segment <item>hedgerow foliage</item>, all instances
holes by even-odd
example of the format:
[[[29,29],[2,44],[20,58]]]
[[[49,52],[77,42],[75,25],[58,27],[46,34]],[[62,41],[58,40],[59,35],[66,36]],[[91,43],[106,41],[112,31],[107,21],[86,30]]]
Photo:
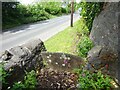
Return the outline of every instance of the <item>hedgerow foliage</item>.
[[[82,10],[80,14],[85,20],[86,21],[86,25],[88,28],[90,32],[92,28],[92,24],[95,17],[96,16],[99,14],[103,7],[103,4],[105,3],[101,2],[86,2],[86,0],[82,0],[81,4],[80,2],[80,7],[82,7]]]
[[[45,20],[51,18],[51,17],[60,15],[64,14],[68,14],[70,11],[70,5],[67,5],[64,9],[62,6],[62,2],[42,2],[31,5],[25,6],[21,4],[18,2],[3,2],[2,5],[2,21],[3,27],[2,25],[3,29],[4,29],[16,26],[23,24],[25,24],[38,21]]]
[[[86,33],[80,32],[83,31],[88,31],[90,34],[90,30],[91,31],[94,18],[99,14],[102,9],[104,3],[102,2],[86,2],[85,0],[83,1],[79,4],[79,7],[83,8],[82,9],[80,13],[80,14],[82,17],[83,23],[81,24],[82,23],[78,24],[81,26],[82,30],[80,31],[80,30],[79,28],[79,32],[82,33],[82,38],[81,36],[80,41],[77,47],[78,51],[78,55],[85,58],[86,56],[87,58],[88,51],[93,47],[93,43],[92,42],[89,38],[89,34],[84,34]]]

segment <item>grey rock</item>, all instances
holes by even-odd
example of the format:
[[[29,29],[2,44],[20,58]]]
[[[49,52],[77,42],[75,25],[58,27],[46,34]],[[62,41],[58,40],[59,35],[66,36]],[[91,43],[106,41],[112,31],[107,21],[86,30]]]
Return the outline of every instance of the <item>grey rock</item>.
[[[46,52],[42,52],[41,55],[43,59],[44,62],[46,62],[48,68],[51,68],[57,71],[69,71],[70,72],[76,68],[83,68],[81,67],[85,65],[85,64],[84,60],[80,57],[74,55],[63,53],[58,53]]]
[[[109,75],[110,73],[110,75],[115,77],[115,71],[117,70],[116,67],[118,65],[116,65],[118,57],[117,52],[118,51],[116,51],[112,48],[108,47],[96,46],[92,48],[88,53],[88,63],[89,63],[87,67],[87,69],[95,71],[93,70],[100,70],[100,69],[105,71],[106,69],[107,72],[104,73],[107,73],[108,72]],[[107,68],[104,66],[108,65],[108,68]]]
[[[114,2],[108,2],[103,11],[94,19],[93,24],[92,31],[91,29],[90,37],[93,42],[95,46],[88,52],[88,62],[87,69],[92,70],[92,71],[99,70],[99,69],[103,71],[103,73],[106,73],[112,76],[113,77],[118,79],[119,78],[117,74],[118,74],[118,68],[119,68],[117,64],[118,60],[118,53],[119,49],[118,48],[119,46],[118,41],[120,38],[118,36],[118,20],[119,22],[118,16],[120,12],[118,7],[118,3],[119,5],[120,3]]]
[[[94,20],[92,29],[90,35],[91,40],[93,41],[95,45],[108,46],[112,47],[113,48],[117,48],[118,44],[118,28],[117,30],[118,26],[118,15],[117,17],[118,13],[117,15],[118,11],[118,3],[112,2],[113,3],[108,3],[106,7]]]
[[[17,46],[3,52],[0,57],[2,63],[4,63],[4,69],[11,74],[9,75],[11,76],[7,77],[7,80],[10,85],[10,87],[13,83],[23,79],[24,75],[25,75],[25,71],[38,70],[42,67],[43,67],[43,64],[41,56],[41,51],[46,51],[44,44],[40,39],[36,39],[38,40],[32,40],[25,44],[20,46]]]

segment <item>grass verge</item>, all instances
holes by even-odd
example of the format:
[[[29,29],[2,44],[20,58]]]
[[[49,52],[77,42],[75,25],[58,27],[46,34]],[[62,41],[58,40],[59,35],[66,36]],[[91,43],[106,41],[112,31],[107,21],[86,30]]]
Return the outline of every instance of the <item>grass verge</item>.
[[[89,33],[88,29],[85,28],[84,30],[83,27],[85,26],[84,21],[82,18],[80,19],[74,23],[74,27],[69,27],[55,35],[51,38],[46,41],[45,40],[45,45],[47,49],[47,51],[52,52],[62,52],[76,55],[77,53],[77,48],[76,48],[79,42],[81,36],[85,34],[88,34]]]

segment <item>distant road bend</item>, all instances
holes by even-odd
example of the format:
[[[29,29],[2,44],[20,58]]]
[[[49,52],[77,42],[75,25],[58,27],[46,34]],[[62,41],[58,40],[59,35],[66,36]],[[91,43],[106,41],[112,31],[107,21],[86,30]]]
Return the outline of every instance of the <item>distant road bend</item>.
[[[5,32],[3,32],[0,36],[1,37],[3,38],[0,41],[1,42],[2,42],[0,50],[1,51],[14,47],[18,45],[20,45],[30,40],[35,38],[39,38],[43,41],[45,41],[54,35],[63,30],[69,26],[70,26],[70,15],[66,15],[59,17],[43,21],[41,21],[36,23],[30,24],[19,26]],[[78,20],[80,18],[79,14],[74,14],[74,22]]]

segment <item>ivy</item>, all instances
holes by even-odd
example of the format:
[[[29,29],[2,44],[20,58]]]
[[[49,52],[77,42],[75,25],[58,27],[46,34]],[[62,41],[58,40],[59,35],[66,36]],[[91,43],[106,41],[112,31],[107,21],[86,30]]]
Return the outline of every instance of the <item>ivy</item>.
[[[98,15],[102,9],[103,8],[103,4],[105,3],[101,2],[86,2],[85,0],[80,3],[80,7],[82,7],[82,9],[80,15],[84,18],[86,22],[85,21],[87,28],[88,26],[88,28],[90,32],[92,28],[92,24],[95,17],[98,16]]]

